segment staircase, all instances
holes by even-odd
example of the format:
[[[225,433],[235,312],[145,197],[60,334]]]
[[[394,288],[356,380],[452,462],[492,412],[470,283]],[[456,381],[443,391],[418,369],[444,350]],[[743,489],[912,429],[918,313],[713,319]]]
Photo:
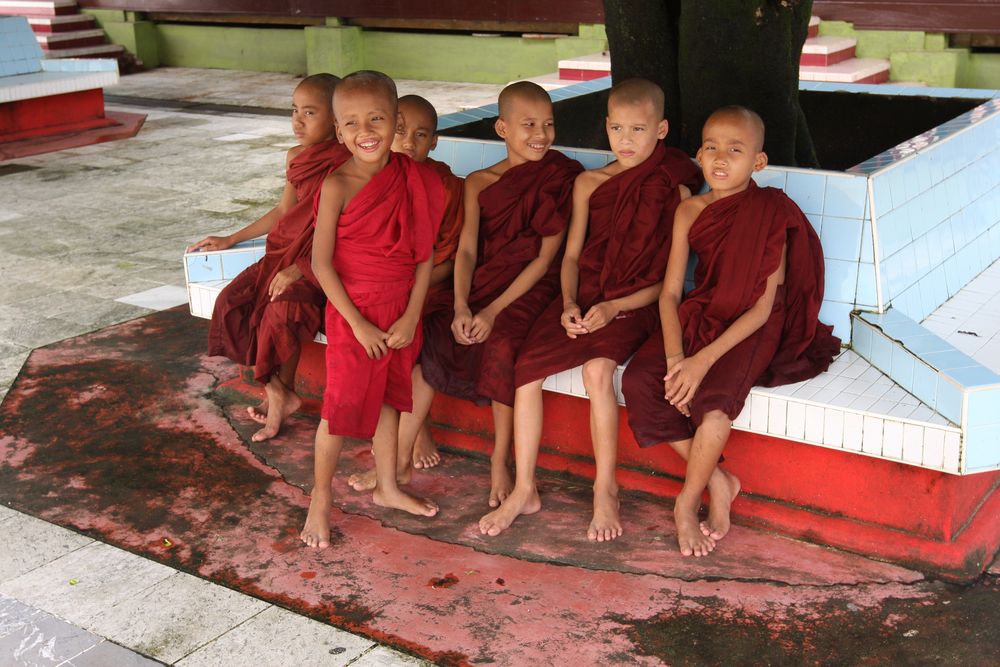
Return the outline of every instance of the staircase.
[[[122,46],[108,43],[104,32],[96,23],[92,16],[80,13],[76,0],[0,0],[0,16],[22,16],[26,17],[46,58],[113,58],[119,60],[119,67],[122,72],[134,71],[140,64]]]

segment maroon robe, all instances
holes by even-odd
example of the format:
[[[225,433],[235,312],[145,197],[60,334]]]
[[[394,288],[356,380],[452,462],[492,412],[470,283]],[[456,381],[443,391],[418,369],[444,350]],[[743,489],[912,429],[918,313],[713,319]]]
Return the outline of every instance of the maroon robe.
[[[405,313],[414,284],[417,265],[431,257],[444,206],[445,195],[441,179],[431,167],[416,162],[401,153],[390,153],[390,161],[351,200],[338,218],[333,264],[344,287],[355,306],[368,321],[385,331]],[[325,312],[328,343],[326,349],[327,380],[321,416],[327,420],[330,434],[370,439],[375,432],[382,404],[387,404],[400,411],[412,411],[412,371],[421,350],[421,326],[417,325],[415,339],[402,349],[391,349],[380,359],[370,359],[341,314],[328,301]]]
[[[325,297],[315,280],[311,267],[312,242],[314,226],[313,199],[327,174],[349,158],[350,152],[334,139],[306,147],[289,163],[286,173],[288,182],[295,188],[297,201],[275,224],[267,235],[265,256],[242,272],[223,289],[216,300],[209,332],[208,354],[228,357],[236,363],[254,366],[256,380],[265,385],[283,362],[294,357],[303,341],[311,340],[319,329]],[[294,264],[299,267],[305,277],[293,283],[272,303],[268,294],[268,288],[276,273]]]
[[[661,334],[654,335],[638,351],[624,373],[622,388],[629,414],[629,422],[638,443],[643,446],[689,438],[709,410],[720,410],[733,420],[741,411],[753,385],[772,386],[802,381],[825,371],[840,348],[840,340],[832,335],[832,328],[819,322],[818,315],[823,295],[823,256],[819,238],[800,210],[780,189],[758,187],[752,180],[746,190],[709,204],[695,220],[689,233],[689,244],[699,259],[695,272],[695,287],[682,301],[678,311],[686,356],[690,357],[716,339],[763,295],[768,277],[779,269],[783,247],[787,248],[785,283],[778,288],[771,316],[761,328],[721,357],[709,370],[690,404],[690,420],[663,399],[666,364]]]
[[[512,167],[479,194],[480,213],[477,264],[472,277],[469,305],[473,315],[502,294],[528,264],[538,256],[543,237],[561,233],[566,227],[570,213],[573,181],[583,167],[556,150],[549,150],[541,160]],[[454,295],[451,289],[439,291],[428,301],[424,323],[425,344],[421,362],[424,377],[433,388],[450,395],[479,402],[494,400],[512,406],[514,393],[514,361],[531,325],[558,291],[559,258],[553,261],[544,277],[523,295],[505,308],[496,318],[492,332],[485,342],[469,346],[457,344],[451,331],[454,314]]]
[[[662,281],[669,253],[675,209],[681,200],[678,185],[683,184],[696,193],[702,184],[701,171],[687,155],[660,142],[651,155],[641,164],[613,176],[596,188],[590,198],[587,237],[580,256],[577,302],[583,315],[595,304],[629,295]],[[658,325],[657,303],[621,314],[596,332],[569,339],[560,321],[563,310],[562,298],[556,297],[534,325],[518,357],[515,369],[515,386],[521,386],[597,358],[609,358],[620,364],[627,360]]]

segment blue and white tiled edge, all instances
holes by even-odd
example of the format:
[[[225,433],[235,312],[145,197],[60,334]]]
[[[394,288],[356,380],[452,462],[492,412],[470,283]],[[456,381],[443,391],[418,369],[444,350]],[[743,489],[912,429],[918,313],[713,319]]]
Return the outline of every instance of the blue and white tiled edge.
[[[754,176],[760,185],[782,188],[801,208],[822,239],[826,268],[826,292],[820,315],[853,350],[841,355],[828,372],[806,383],[769,389],[755,387],[735,428],[840,449],[957,474],[1000,469],[1000,409],[1000,387],[974,359],[971,366],[948,367],[919,345],[908,349],[898,337],[899,315],[909,316],[914,338],[931,339],[918,322],[1000,257],[1000,103],[994,91],[888,90],[846,85],[871,92],[985,99],[983,105],[844,172],[770,166]],[[503,142],[441,137],[432,157],[448,164],[461,177],[504,158]],[[202,286],[193,286],[192,310],[210,317],[210,302],[227,279],[207,277]],[[547,379],[546,389],[585,397],[578,368]],[[442,117],[442,128],[496,116],[495,104]],[[559,149],[588,168],[601,167],[613,158],[606,150]],[[560,99],[608,88],[610,79],[597,79],[552,92]],[[846,84],[813,84],[842,90]]]

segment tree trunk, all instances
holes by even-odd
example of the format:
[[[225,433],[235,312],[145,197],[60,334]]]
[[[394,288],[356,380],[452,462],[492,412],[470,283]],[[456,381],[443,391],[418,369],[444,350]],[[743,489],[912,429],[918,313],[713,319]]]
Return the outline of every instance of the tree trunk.
[[[655,81],[665,89],[673,142],[693,155],[700,143],[701,126],[714,109],[731,104],[742,104],[760,113],[766,125],[765,150],[773,164],[818,167],[808,128],[798,102],[798,61],[806,35],[813,0],[605,0],[606,22],[611,53],[612,74],[615,81],[640,75]]]

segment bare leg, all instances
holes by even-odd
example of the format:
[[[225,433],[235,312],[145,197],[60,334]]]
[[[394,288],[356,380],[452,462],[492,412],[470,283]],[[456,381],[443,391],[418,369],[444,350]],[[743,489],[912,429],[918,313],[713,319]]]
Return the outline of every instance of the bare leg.
[[[590,427],[595,456],[596,472],[594,487],[594,514],[587,533],[589,539],[601,542],[613,540],[622,534],[619,512],[618,487],[616,479],[619,410],[613,387],[613,377],[617,365],[612,359],[598,358],[587,361],[583,367],[583,378],[590,402]]]
[[[511,442],[513,435],[513,409],[501,403],[492,401],[492,409],[494,422],[495,440],[494,449],[491,455],[491,488],[488,502],[490,507],[498,507],[510,495],[513,485],[510,473],[510,460]]]
[[[327,420],[322,419],[319,424],[315,438],[314,471],[314,484],[311,494],[309,509],[304,527],[300,534],[300,538],[307,546],[322,548],[329,546],[330,528],[331,483],[336,470],[344,437],[330,434]]]
[[[479,526],[483,534],[496,536],[509,527],[519,515],[535,513],[542,507],[535,483],[535,472],[542,427],[543,412],[542,399],[542,387],[543,379],[517,388],[516,392],[512,426],[516,428],[515,448],[516,479],[513,489],[498,508],[480,519]],[[496,449],[491,462],[495,471],[497,453]],[[500,442],[500,427],[498,423],[497,427],[498,449]]]
[[[732,503],[739,494],[741,487],[740,481],[735,475],[717,466],[712,473],[707,486],[709,494],[709,515],[707,521],[701,522],[699,526],[703,534],[708,536],[718,542],[727,535],[731,526],[730,511]],[[670,443],[671,447],[687,462],[690,457],[692,439]]]
[[[387,405],[383,404],[373,441],[375,456],[377,483],[372,498],[376,505],[389,508],[398,509],[421,516],[434,516],[438,511],[438,506],[431,500],[409,495],[400,489],[396,480],[398,439],[399,435],[399,412]]]
[[[684,556],[705,556],[715,548],[716,542],[711,536],[703,534],[698,522],[697,513],[701,500],[701,496],[717,466],[718,459],[728,438],[732,423],[725,414],[716,409],[706,414],[691,443],[684,485],[675,502],[674,515],[677,528],[679,549]]]
[[[400,413],[399,418],[399,427],[397,473],[397,484],[406,485],[411,481],[413,469],[411,461],[414,440],[429,411],[435,392],[423,378],[420,365],[416,365],[412,373],[413,409],[412,413]],[[349,484],[355,491],[373,491],[376,486],[376,471],[374,468],[368,471],[351,475],[348,479]],[[373,442],[372,454],[376,453]]]
[[[440,454],[432,437],[429,426],[426,419],[420,429],[415,443],[412,458],[412,466],[419,469],[427,469],[437,466],[441,460]]]
[[[288,417],[300,408],[302,403],[301,399],[294,391],[294,380],[299,358],[299,351],[294,356],[280,366],[278,372],[271,377],[265,388],[267,394],[263,428],[256,432],[252,437],[253,442],[259,442],[275,437],[279,432],[282,424]],[[248,408],[251,418],[259,422],[259,414],[255,415],[254,408]]]

